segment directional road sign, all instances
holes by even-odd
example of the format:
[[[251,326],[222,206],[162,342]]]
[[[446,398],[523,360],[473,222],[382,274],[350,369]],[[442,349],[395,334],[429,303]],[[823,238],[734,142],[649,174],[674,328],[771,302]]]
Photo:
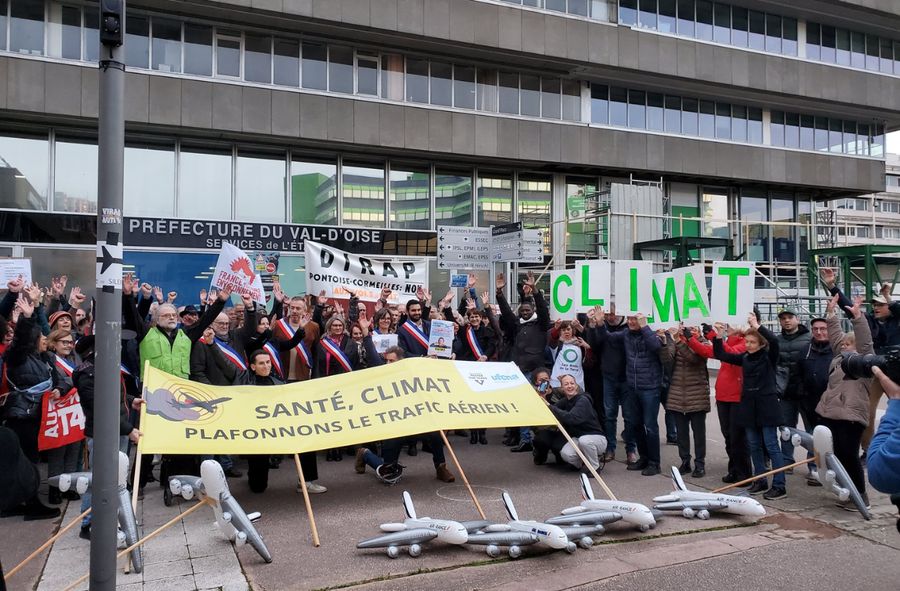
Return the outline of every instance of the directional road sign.
[[[437,256],[439,269],[486,270],[491,270],[491,228],[448,226],[439,226],[437,231],[438,239],[438,245]]]

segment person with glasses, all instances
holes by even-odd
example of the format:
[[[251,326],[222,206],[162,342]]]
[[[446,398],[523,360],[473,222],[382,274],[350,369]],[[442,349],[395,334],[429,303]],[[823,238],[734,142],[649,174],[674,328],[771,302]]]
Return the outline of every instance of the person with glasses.
[[[71,331],[63,329],[56,329],[50,333],[47,339],[47,361],[52,364],[53,370],[57,374],[60,386],[60,392],[64,395],[74,388],[73,373],[82,363],[80,356],[74,351],[75,343]],[[80,441],[55,448],[47,451],[48,465],[48,477],[53,477],[63,473],[76,472],[78,460],[82,445]],[[62,494],[57,487],[49,486],[48,503],[56,505],[60,504],[62,499],[77,500],[81,497],[72,489]]]

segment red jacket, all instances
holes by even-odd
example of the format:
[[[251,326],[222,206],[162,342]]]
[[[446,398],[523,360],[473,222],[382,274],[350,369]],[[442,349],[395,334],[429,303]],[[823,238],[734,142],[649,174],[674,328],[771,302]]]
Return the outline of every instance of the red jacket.
[[[741,398],[743,375],[742,367],[722,362],[716,382],[715,391],[716,401],[740,403]],[[746,351],[743,334],[728,336],[724,343],[725,351],[738,354]],[[695,336],[688,341],[688,346],[697,354],[707,358],[713,358],[712,343],[700,342]]]

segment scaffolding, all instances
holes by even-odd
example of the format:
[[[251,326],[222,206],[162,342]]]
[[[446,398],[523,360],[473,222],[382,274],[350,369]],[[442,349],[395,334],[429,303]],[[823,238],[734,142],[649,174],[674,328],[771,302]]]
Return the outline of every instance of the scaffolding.
[[[882,276],[882,270],[893,271],[890,282],[892,293],[900,275],[900,250],[897,246],[865,245],[820,248],[809,250],[810,258],[807,268],[810,295],[813,296],[820,282],[819,273],[820,268],[835,268],[839,274],[838,283],[847,296],[862,295],[866,302],[870,302],[877,289],[886,282],[886,276]]]

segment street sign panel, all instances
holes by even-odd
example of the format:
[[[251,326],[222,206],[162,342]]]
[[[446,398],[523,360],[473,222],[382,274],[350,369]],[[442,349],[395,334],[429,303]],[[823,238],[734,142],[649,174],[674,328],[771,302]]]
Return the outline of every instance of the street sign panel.
[[[541,263],[544,259],[543,249],[544,243],[544,230],[532,229],[524,229],[522,233],[523,237],[522,244],[522,255],[519,262],[530,263]]]
[[[519,261],[523,254],[523,245],[522,222],[516,222],[492,227],[492,260],[496,262]]]
[[[486,228],[451,226],[438,226],[438,269],[491,270],[491,228]]]

